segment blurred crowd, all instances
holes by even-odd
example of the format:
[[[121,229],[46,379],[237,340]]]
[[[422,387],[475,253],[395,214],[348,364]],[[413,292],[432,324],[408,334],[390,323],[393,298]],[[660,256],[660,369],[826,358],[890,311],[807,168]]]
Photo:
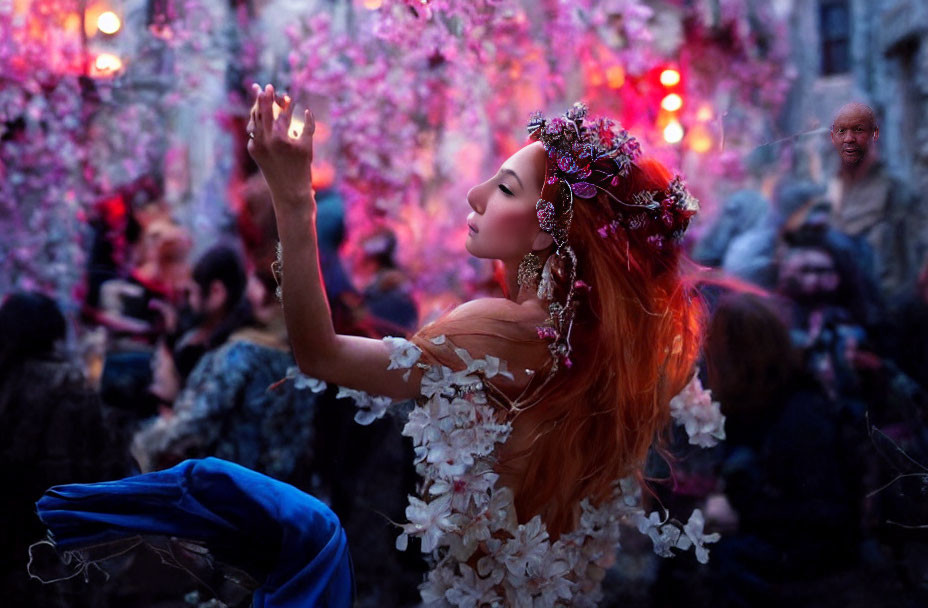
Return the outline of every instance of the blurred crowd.
[[[700,374],[725,414],[727,439],[712,450],[694,449],[682,436],[667,437],[670,458],[655,458],[647,471],[655,489],[654,502],[679,512],[702,507],[709,528],[723,533],[706,566],[685,555],[662,561],[629,537],[623,556],[605,579],[606,605],[821,606],[923,606],[928,598],[928,208],[928,199],[891,175],[876,155],[877,123],[868,107],[851,104],[837,114],[831,136],[841,169],[825,183],[758,173],[730,195],[692,249],[710,313]],[[297,383],[272,266],[276,254],[276,226],[269,193],[259,175],[246,181],[239,192],[237,234],[220,243],[204,244],[173,220],[156,181],[145,177],[100,201],[90,222],[94,234],[79,329],[81,349],[62,350],[70,327],[54,301],[38,293],[5,294],[0,312],[0,424],[4,497],[2,587],[10,606],[209,606],[210,588],[160,567],[157,557],[128,554],[107,582],[87,586],[82,577],[46,586],[27,576],[28,546],[44,535],[32,504],[49,485],[96,481],[167,468],[187,458],[218,456],[298,486],[330,504],[346,527],[357,578],[358,606],[414,606],[425,565],[417,555],[394,551],[395,527],[416,482],[411,448],[400,435],[402,412],[364,427],[354,423],[355,408],[328,388]],[[408,335],[421,321],[409,278],[396,263],[396,236],[386,227],[366,236],[350,268],[342,254],[346,233],[343,203],[335,191],[319,191],[317,221],[322,271],[337,332],[375,337]]]

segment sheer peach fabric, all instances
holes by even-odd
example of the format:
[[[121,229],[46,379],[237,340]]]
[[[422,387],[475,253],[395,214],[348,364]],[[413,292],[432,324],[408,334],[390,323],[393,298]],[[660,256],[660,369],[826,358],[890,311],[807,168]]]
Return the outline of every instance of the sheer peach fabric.
[[[551,365],[551,359],[546,342],[538,337],[536,328],[545,322],[546,317],[540,308],[517,304],[509,300],[500,298],[488,298],[468,302],[456,308],[436,321],[422,327],[410,340],[424,352],[421,361],[429,365],[440,364],[457,371],[467,366],[455,352],[455,348],[464,348],[474,359],[492,355],[506,362],[507,368],[514,376],[514,381],[499,375],[490,380],[488,395],[498,405],[508,411],[531,405],[538,396],[529,394],[543,382]],[[430,340],[442,335],[447,338],[443,344],[437,345]]]

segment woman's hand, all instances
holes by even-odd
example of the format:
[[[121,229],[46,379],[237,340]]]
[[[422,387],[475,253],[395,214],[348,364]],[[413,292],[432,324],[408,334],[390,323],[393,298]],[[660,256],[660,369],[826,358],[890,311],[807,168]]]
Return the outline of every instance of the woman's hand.
[[[247,129],[249,138],[247,149],[261,170],[271,191],[275,205],[280,212],[281,207],[298,207],[312,204],[311,167],[313,156],[313,136],[315,128],[314,117],[308,108],[304,113],[305,124],[302,133],[297,137],[290,137],[290,124],[294,105],[288,95],[277,99],[272,85],[267,85],[263,91],[256,83],[252,88],[256,96]],[[275,119],[274,112],[275,100],[282,107],[279,114]]]

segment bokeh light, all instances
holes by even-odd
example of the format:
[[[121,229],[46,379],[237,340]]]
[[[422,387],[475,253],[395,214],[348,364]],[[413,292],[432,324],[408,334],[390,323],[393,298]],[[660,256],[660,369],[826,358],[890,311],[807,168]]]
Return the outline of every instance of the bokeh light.
[[[111,53],[100,53],[95,59],[92,66],[92,75],[97,76],[107,76],[112,75],[122,69],[123,63],[120,57]]]
[[[660,81],[662,85],[669,87],[679,84],[681,77],[679,72],[675,69],[665,69],[660,75]]]
[[[120,19],[113,11],[106,11],[101,13],[97,20],[97,27],[102,34],[112,35],[116,33],[120,30],[122,24]]]
[[[673,93],[665,96],[661,103],[661,107],[668,112],[675,112],[681,109],[683,104],[682,96]]]
[[[684,130],[681,124],[677,121],[673,120],[664,128],[663,133],[664,140],[669,143],[674,144],[679,143],[683,138],[684,134]]]

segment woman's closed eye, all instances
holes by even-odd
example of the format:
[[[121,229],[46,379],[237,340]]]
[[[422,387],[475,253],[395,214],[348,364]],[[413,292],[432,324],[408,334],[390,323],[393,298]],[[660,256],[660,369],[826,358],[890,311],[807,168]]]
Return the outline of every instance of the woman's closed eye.
[[[499,188],[504,194],[508,196],[512,196],[514,195],[512,191],[504,184],[499,184]]]

